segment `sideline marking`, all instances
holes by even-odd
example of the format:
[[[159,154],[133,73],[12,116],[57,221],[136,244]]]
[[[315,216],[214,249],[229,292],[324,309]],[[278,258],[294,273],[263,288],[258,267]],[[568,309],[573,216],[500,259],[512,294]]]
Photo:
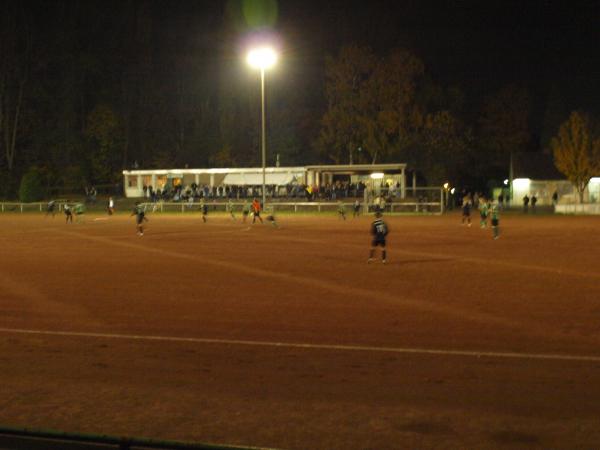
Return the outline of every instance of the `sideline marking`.
[[[223,339],[138,335],[130,335],[103,333],[94,333],[63,331],[0,328],[0,332],[4,333],[38,335],[98,338],[146,341],[181,342],[208,344],[267,347],[349,351],[359,351],[377,353],[395,353],[449,356],[485,357],[511,359],[523,359],[592,362],[600,362],[600,356],[533,353],[478,351],[417,348],[388,347],[353,345],[319,344],[284,342],[258,341],[250,340]]]

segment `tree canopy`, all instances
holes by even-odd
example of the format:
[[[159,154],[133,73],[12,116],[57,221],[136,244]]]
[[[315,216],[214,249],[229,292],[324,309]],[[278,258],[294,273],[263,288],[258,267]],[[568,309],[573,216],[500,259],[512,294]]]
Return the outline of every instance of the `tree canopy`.
[[[600,175],[600,138],[589,117],[582,113],[576,111],[571,113],[570,118],[561,125],[557,136],[552,139],[551,144],[554,154],[555,166],[569,179],[576,189],[579,195],[579,200],[583,203],[584,191],[592,177]]]

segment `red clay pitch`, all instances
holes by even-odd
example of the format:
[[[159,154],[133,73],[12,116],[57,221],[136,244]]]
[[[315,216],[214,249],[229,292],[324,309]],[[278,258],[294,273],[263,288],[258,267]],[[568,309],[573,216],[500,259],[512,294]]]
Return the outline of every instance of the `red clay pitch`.
[[[597,448],[600,444],[600,218],[504,215],[500,240],[494,241],[488,229],[462,227],[457,213],[441,217],[386,217],[391,230],[388,242],[388,264],[367,264],[370,216],[344,222],[333,216],[280,216],[280,229],[231,221],[224,215],[210,215],[204,225],[199,215],[151,215],[144,237],[136,236],[134,217],[87,215],[83,224],[65,224],[62,216],[6,214],[0,217],[0,424],[21,427],[53,428],[68,431],[296,449],[476,448]]]

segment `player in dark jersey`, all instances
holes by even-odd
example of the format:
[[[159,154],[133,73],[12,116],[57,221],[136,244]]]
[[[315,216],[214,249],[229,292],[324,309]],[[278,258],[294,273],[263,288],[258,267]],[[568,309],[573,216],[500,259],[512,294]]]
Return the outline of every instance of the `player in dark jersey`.
[[[73,222],[73,218],[71,206],[70,207],[68,203],[65,203],[64,206],[63,210],[66,217],[66,223]]]
[[[498,206],[499,205],[495,204],[492,206],[491,213],[491,222],[493,233],[493,238],[498,240],[499,236],[499,217]]]
[[[208,211],[208,207],[204,201],[205,200],[201,200],[201,204],[200,206],[202,215],[202,219],[205,224],[207,220]]]
[[[382,213],[378,210],[375,215],[375,219],[372,223],[371,228],[372,240],[368,263],[374,262],[374,257],[375,251],[377,246],[381,246],[382,252],[382,263],[386,265],[386,237],[389,231],[387,225],[382,218]]]
[[[46,217],[50,214],[51,214],[54,219],[55,214],[56,204],[55,200],[52,200],[48,202],[47,206]]]
[[[358,199],[354,201],[353,208],[353,217],[355,218],[359,216],[360,214],[360,203]]]
[[[145,216],[144,206],[143,208],[138,201],[136,203],[131,215],[135,215],[136,217],[136,221],[137,233],[139,236],[143,236],[144,232],[143,231],[143,222],[148,220]]]
[[[470,218],[472,202],[470,195],[467,195],[463,197],[462,208],[462,223],[464,225],[466,221],[469,228],[471,225],[471,216]]]
[[[265,210],[268,214],[265,218],[274,228],[279,228],[275,215],[275,211],[273,206],[269,207],[268,206],[268,210],[269,211]]]

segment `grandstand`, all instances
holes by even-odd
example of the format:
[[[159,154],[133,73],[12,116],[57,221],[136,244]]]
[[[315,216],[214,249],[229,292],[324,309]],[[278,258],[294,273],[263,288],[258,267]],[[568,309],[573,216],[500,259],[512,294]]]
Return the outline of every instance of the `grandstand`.
[[[350,183],[362,183],[370,185],[376,190],[383,185],[397,185],[402,199],[406,197],[406,164],[400,163],[393,164],[327,165],[318,165],[295,167],[269,167],[265,169],[266,186],[279,188],[292,185],[310,186],[317,188],[333,184],[338,180],[342,179]],[[262,185],[262,168],[203,168],[189,169],[178,169],[138,170],[123,171],[124,192],[127,197],[141,197],[148,196],[148,189],[157,190],[173,189],[179,186],[186,188],[193,184],[197,186],[207,186],[212,189],[218,186],[257,186]],[[416,187],[416,179],[413,173],[413,188]],[[380,175],[376,180],[372,178],[373,174]]]

